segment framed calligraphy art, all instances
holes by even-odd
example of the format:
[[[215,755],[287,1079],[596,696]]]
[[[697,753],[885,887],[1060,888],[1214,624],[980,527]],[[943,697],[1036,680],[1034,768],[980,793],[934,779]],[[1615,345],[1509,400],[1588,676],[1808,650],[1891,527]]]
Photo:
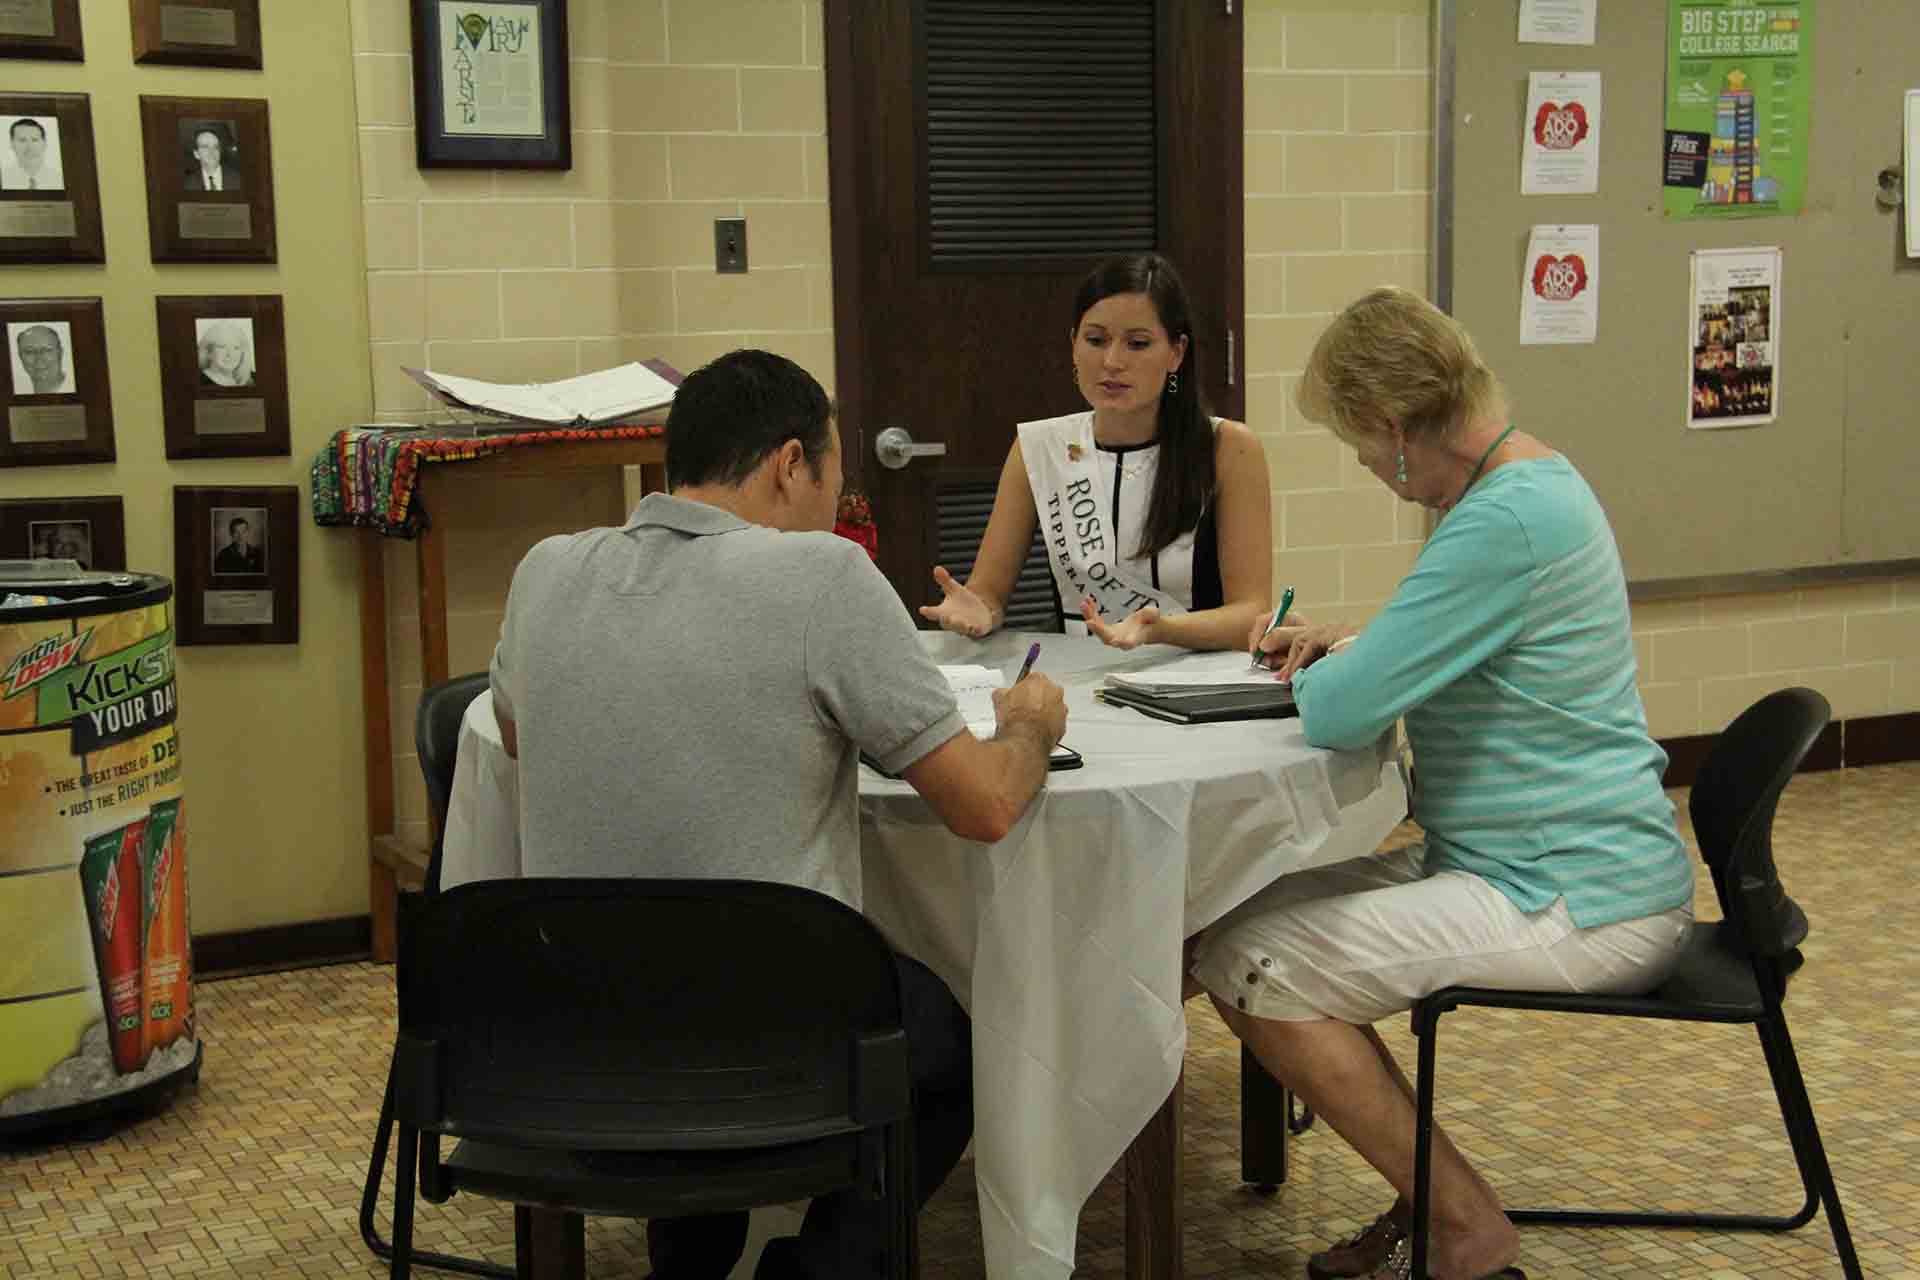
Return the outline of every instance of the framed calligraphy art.
[[[572,168],[566,10],[563,0],[411,0],[417,161],[420,168],[557,169]]]

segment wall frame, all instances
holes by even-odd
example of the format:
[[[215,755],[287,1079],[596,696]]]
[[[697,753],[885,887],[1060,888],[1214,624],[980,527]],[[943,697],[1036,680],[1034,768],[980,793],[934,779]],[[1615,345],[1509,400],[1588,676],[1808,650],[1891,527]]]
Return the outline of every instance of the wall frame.
[[[4,327],[10,375],[0,387],[5,408],[0,413],[0,467],[113,461],[116,455],[103,307],[100,298],[0,299],[0,322]]]
[[[140,96],[140,107],[146,167],[151,254],[155,263],[276,262],[277,257],[268,102],[262,100]]]
[[[188,65],[260,70],[263,66],[260,0],[130,0],[134,59],[139,64]]]
[[[0,560],[42,557],[66,557],[78,560],[84,570],[127,570],[123,503],[118,495],[29,499],[0,499]]]
[[[0,0],[0,58],[84,61],[84,48],[80,12],[80,0]]]
[[[296,485],[224,487],[178,486],[174,487],[176,621],[178,644],[293,644],[298,643],[300,491]]]
[[[561,0],[411,0],[417,162],[420,168],[569,169],[572,161],[566,4]]]
[[[287,359],[282,298],[277,295],[234,295],[226,296],[157,296],[156,309],[166,454],[171,459],[244,456],[287,456],[290,452]]]
[[[0,94],[0,119],[7,129],[7,146],[0,154],[0,263],[102,263],[105,259],[100,197],[89,99],[85,94]]]

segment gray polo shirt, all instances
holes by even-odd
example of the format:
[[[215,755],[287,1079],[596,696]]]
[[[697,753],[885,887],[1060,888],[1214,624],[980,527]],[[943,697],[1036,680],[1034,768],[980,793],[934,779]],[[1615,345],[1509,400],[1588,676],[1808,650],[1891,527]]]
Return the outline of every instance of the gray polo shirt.
[[[740,877],[803,884],[858,908],[861,902],[856,770],[858,749],[898,772],[966,728],[947,683],[925,652],[903,603],[859,546],[829,533],[786,533],[752,525],[706,504],[654,493],[641,502],[627,525],[544,539],[516,569],[491,670],[493,697],[518,730],[523,870],[526,875]]]

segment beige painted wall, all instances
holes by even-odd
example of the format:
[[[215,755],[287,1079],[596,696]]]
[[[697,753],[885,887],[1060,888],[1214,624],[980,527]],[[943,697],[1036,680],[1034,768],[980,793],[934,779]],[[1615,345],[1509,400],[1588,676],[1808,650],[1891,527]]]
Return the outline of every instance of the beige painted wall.
[[[736,345],[760,345],[792,355],[831,388],[833,374],[821,7],[817,0],[573,0],[575,170],[569,174],[420,173],[414,168],[406,6],[398,0],[352,0],[374,404],[382,420],[416,421],[429,412],[424,394],[397,373],[404,363],[493,378],[553,378],[653,354],[689,369]],[[1422,514],[1391,499],[1334,440],[1293,413],[1291,391],[1313,337],[1346,300],[1378,281],[1424,288],[1428,273],[1432,146],[1430,0],[1250,0],[1246,17],[1248,419],[1266,445],[1274,484],[1277,581],[1298,587],[1303,609],[1362,618],[1385,599],[1419,550]],[[1660,603],[1634,612],[1643,683],[1656,734],[1713,732],[1762,689],[1802,681],[1823,689],[1843,716],[1920,709],[1920,579],[1894,583]],[[623,499],[611,480],[600,486],[463,486],[439,517],[454,529],[451,637],[455,671],[484,665],[513,563],[539,535],[614,519]],[[390,546],[396,767],[404,832],[424,834],[424,804],[409,741],[419,668],[407,547]],[[753,271],[721,277],[711,267],[713,217],[747,216]]]
[[[430,420],[429,400],[399,369],[411,365],[494,380],[545,380],[657,355],[686,372],[735,347],[759,346],[789,355],[833,388],[822,22],[819,0],[570,0],[569,15],[575,167],[568,173],[421,172],[415,167],[408,6],[400,0],[353,0],[353,59],[365,195],[366,283],[376,416],[385,422]],[[610,475],[591,485],[455,481],[437,517],[449,531],[449,649],[455,673],[483,667],[497,634],[505,589],[521,553],[540,536],[623,519],[621,480]],[[397,797],[401,834],[424,841],[426,801],[410,739],[420,676],[411,548],[388,547]],[[726,277],[713,270],[714,218],[746,217],[751,271]]]
[[[1432,18],[1430,0],[1249,0],[1246,19],[1246,213],[1249,422],[1263,437],[1274,479],[1276,581],[1297,586],[1302,610],[1363,620],[1385,599],[1417,552],[1423,524],[1418,510],[1396,502],[1326,433],[1299,421],[1290,397],[1317,331],[1348,300],[1377,283],[1425,289],[1430,247]],[[1873,583],[1665,601],[1637,606],[1633,618],[1641,682],[1653,731],[1662,737],[1715,732],[1764,692],[1798,682],[1821,690],[1842,718],[1920,710],[1920,577]],[[1520,405],[1522,421],[1551,443],[1552,422],[1529,420]]]
[[[366,904],[356,605],[352,555],[347,536],[304,524],[309,462],[334,429],[364,417],[368,407],[364,281],[338,265],[361,257],[346,0],[263,5],[265,72],[138,67],[133,64],[127,4],[87,3],[85,63],[7,62],[8,90],[85,92],[91,100],[108,253],[106,266],[7,267],[7,296],[101,296],[104,300],[118,457],[114,464],[25,468],[0,473],[0,490],[10,497],[115,494],[123,496],[130,568],[173,576],[172,485],[298,484],[302,493],[299,645],[190,647],[178,650],[179,715],[194,930],[206,933],[360,913]],[[269,266],[165,266],[150,263],[138,96],[143,94],[265,98],[270,104],[280,264]],[[163,453],[155,295],[252,292],[284,296],[292,420],[291,457],[169,462]]]

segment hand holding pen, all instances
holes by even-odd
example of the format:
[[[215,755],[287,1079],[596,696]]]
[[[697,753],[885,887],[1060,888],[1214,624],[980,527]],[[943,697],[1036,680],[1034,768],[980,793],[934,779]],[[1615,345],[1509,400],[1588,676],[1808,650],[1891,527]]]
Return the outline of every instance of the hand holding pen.
[[[1250,653],[1250,661],[1257,666],[1262,665],[1261,660],[1263,656],[1262,643],[1270,633],[1280,627],[1290,608],[1295,594],[1294,589],[1290,586],[1284,590],[1278,606],[1266,626],[1257,630],[1251,638]]]

